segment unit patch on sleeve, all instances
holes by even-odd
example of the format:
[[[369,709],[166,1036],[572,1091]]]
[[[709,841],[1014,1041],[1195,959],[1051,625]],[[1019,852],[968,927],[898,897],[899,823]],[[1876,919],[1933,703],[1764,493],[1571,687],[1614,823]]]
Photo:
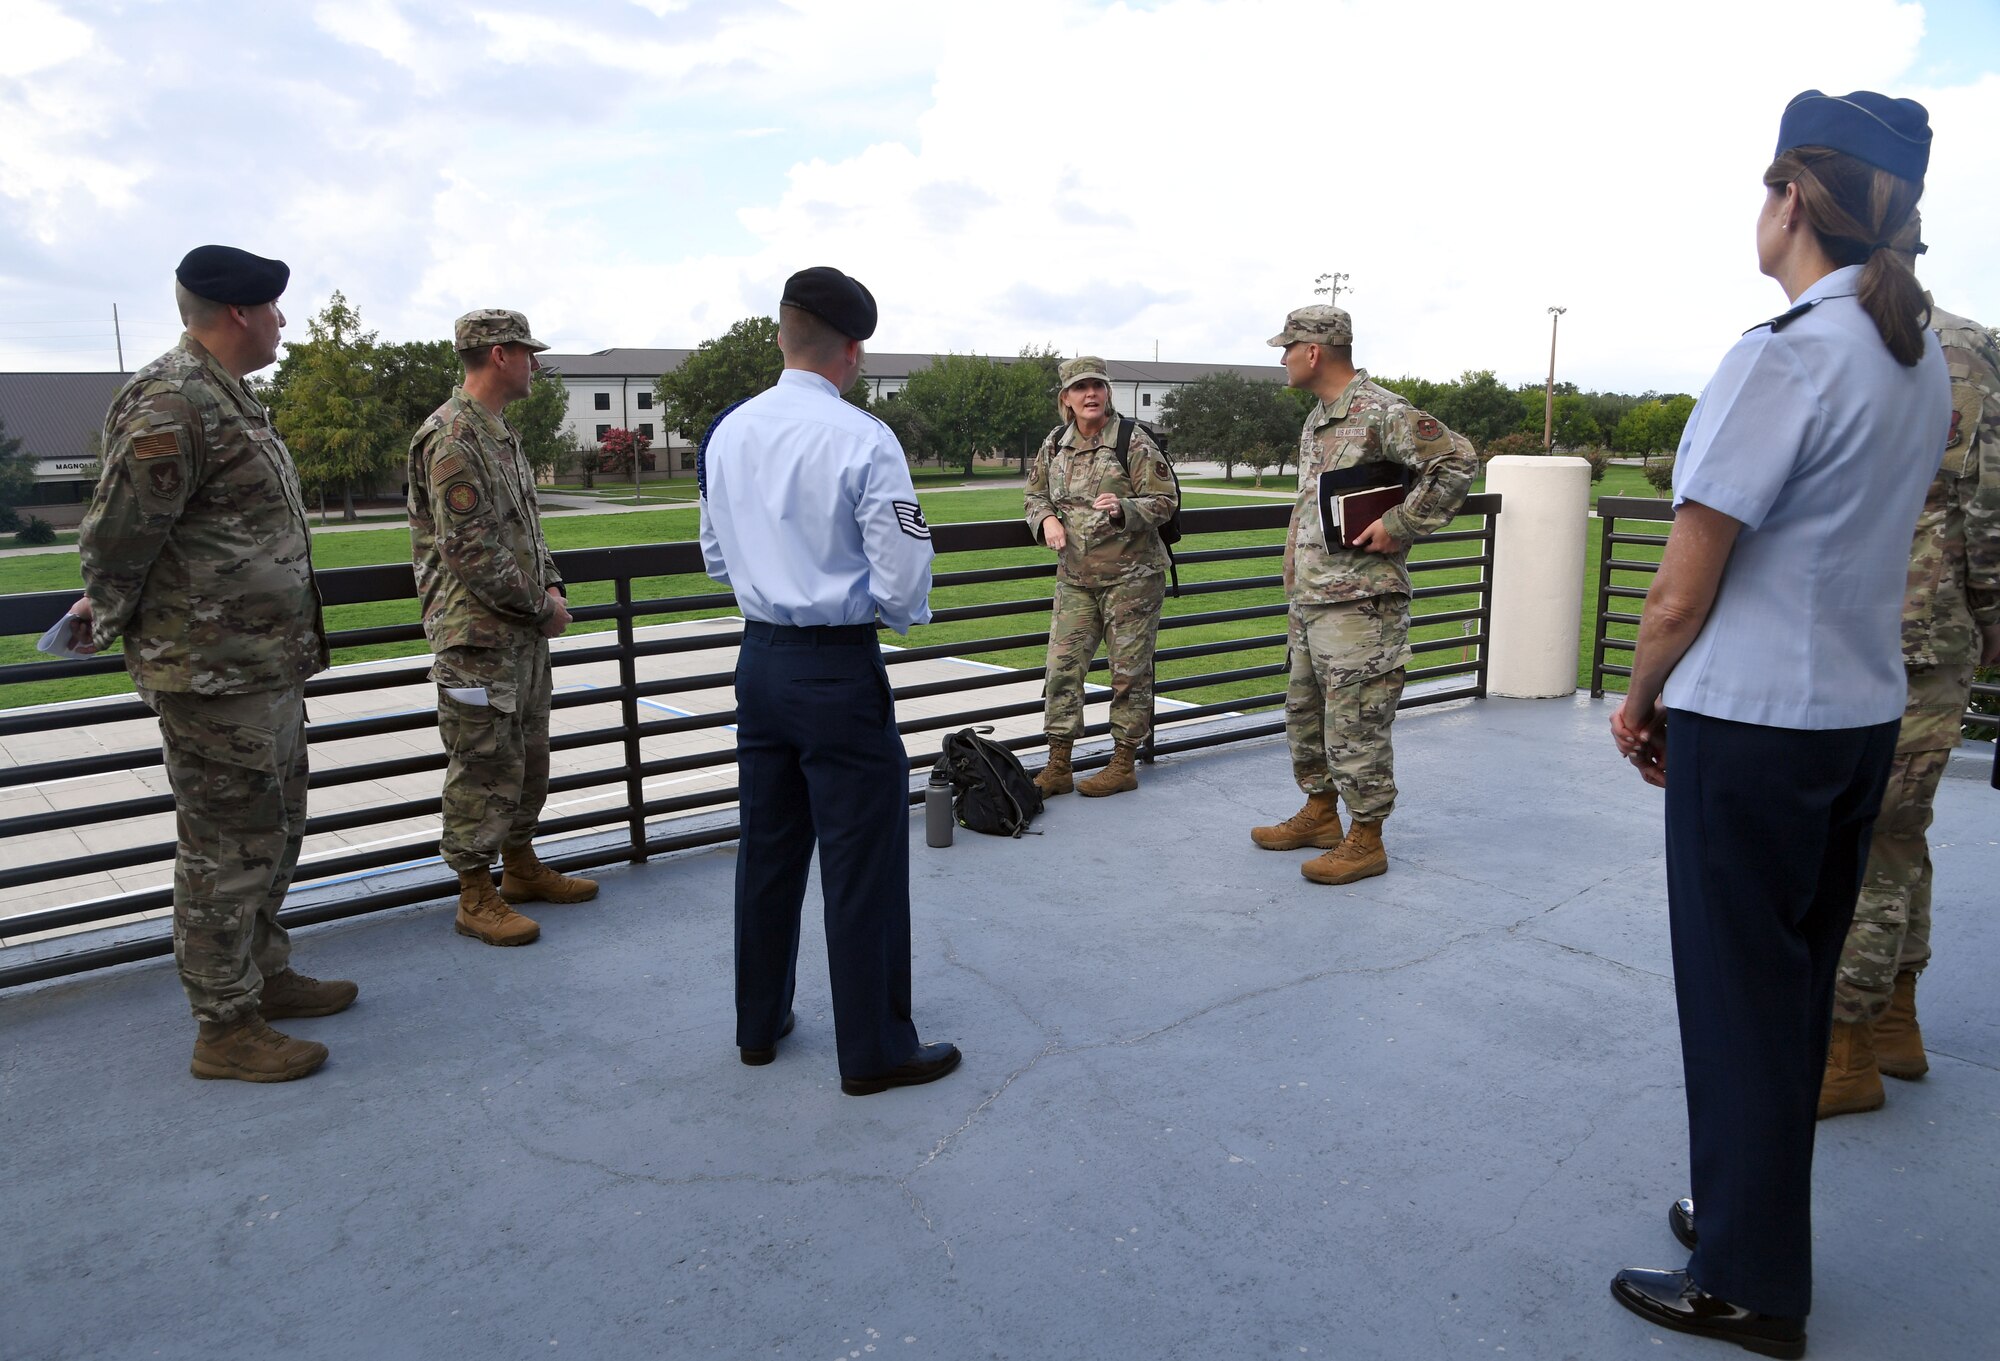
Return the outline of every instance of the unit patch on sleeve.
[[[156,465],[149,470],[148,486],[152,495],[159,500],[174,500],[182,490],[183,480],[181,464],[177,461]]]
[[[1168,464],[1163,460],[1156,460],[1155,469],[1155,473],[1158,478],[1165,479],[1170,478],[1170,470]]]
[[[454,512],[461,515],[470,514],[479,507],[481,500],[478,490],[471,483],[462,481],[451,484],[447,489],[444,498],[447,506]]]
[[[1426,415],[1418,418],[1414,425],[1414,431],[1417,438],[1422,441],[1428,442],[1436,440],[1441,432],[1441,425],[1436,419]]]
[[[159,431],[135,438],[131,443],[132,454],[135,459],[142,460],[166,457],[178,457],[181,451],[178,439],[171,431]]]
[[[931,532],[918,503],[897,500],[892,502],[899,526],[903,533],[911,537],[926,540],[931,539]]]

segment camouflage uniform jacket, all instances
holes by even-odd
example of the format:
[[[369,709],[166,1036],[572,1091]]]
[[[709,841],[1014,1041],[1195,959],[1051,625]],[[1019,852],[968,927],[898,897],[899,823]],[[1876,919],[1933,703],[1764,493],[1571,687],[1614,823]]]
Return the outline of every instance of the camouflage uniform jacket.
[[[1470,444],[1396,394],[1371,382],[1360,370],[1334,403],[1319,402],[1306,420],[1300,440],[1298,493],[1293,512],[1287,552],[1288,600],[1300,604],[1325,604],[1391,594],[1408,595],[1411,586],[1405,562],[1409,543],[1446,525],[1462,504],[1478,465]],[[1328,545],[1319,510],[1318,479],[1321,472],[1345,469],[1370,461],[1382,461],[1415,471],[1414,484],[1402,503],[1383,514],[1382,525],[1405,549],[1390,555]]]
[[[1970,321],[1934,308],[1932,323],[1942,343],[1952,386],[1953,414],[1947,447],[1917,523],[1904,607],[1903,647],[1909,668],[1964,665],[1976,662],[1979,651],[1978,627],[2000,622],[2000,337]]]
[[[1177,505],[1176,487],[1164,455],[1142,426],[1135,424],[1127,453],[1131,474],[1121,466],[1115,450],[1120,418],[1114,413],[1095,437],[1084,437],[1073,423],[1050,433],[1033,459],[1024,494],[1025,518],[1036,540],[1043,541],[1042,520],[1054,514],[1064,526],[1067,542],[1059,554],[1058,577],[1069,585],[1097,588],[1166,572],[1169,559],[1156,528],[1170,518]],[[1118,496],[1121,519],[1095,508],[1093,502],[1105,491]]]
[[[289,689],[329,663],[321,606],[311,565],[309,527],[296,468],[266,409],[190,335],[178,347],[140,369],[115,397],[104,425],[102,471],[79,536],[82,573],[93,610],[93,641],[102,649],[124,635],[126,667],[137,684],[154,691],[216,695]]]
[[[514,429],[461,388],[424,422],[411,442],[408,476],[408,505],[415,572],[425,631],[434,652],[454,647],[509,649],[533,643],[553,608],[546,591],[563,583],[543,536],[533,480]]]

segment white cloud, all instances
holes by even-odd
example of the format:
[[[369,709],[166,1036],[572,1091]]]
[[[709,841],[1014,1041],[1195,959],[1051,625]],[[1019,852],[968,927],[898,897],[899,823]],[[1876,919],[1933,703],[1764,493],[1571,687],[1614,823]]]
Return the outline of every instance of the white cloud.
[[[66,15],[44,0],[10,0],[6,17],[8,42],[0,48],[0,78],[16,79],[73,60],[89,51],[95,39],[88,26]]]
[[[1806,23],[1793,0],[1694,0],[1621,6],[1558,0],[1507,6],[1447,0],[1171,0],[1149,9],[1084,0],[1017,0],[1005,6],[729,0],[552,9],[523,0],[351,1],[305,9],[121,8],[117,53],[40,0],[29,0],[79,54],[0,83],[0,280],[15,303],[55,308],[156,293],[159,273],[196,240],[231,239],[290,259],[299,317],[338,286],[388,338],[436,336],[470,306],[519,305],[560,349],[700,342],[746,314],[770,312],[786,274],[826,262],[858,274],[883,302],[879,349],[1010,353],[1029,343],[1140,358],[1263,362],[1276,319],[1330,269],[1349,272],[1363,359],[1380,371],[1447,376],[1472,366],[1527,380],[1547,362],[1547,305],[1565,304],[1561,373],[1590,387],[1693,387],[1737,331],[1784,305],[1753,265],[1749,226],[1781,104],[1800,88],[1887,88],[1926,100],[1939,136],[1926,211],[1929,279],[1954,311],[2000,319],[2000,280],[1986,263],[2000,227],[2000,70],[1950,89],[1910,89],[1924,30],[1920,6],[1889,0],[1817,0]]]

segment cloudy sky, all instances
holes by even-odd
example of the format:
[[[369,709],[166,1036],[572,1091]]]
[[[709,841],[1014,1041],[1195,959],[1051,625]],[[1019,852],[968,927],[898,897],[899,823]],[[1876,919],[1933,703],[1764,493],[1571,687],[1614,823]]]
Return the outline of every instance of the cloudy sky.
[[[1327,272],[1350,274],[1361,361],[1381,373],[1448,377],[1472,366],[1537,381],[1546,367],[1550,304],[1566,305],[1558,375],[1589,388],[1696,390],[1735,334],[1785,304],[1756,270],[1750,230],[1781,107],[1797,90],[1873,88],[1922,99],[1937,131],[1926,209],[1926,281],[1951,309],[2000,324],[2000,4],[1993,0],[1519,0],[985,0],[421,0],[0,0],[0,369],[112,369],[112,304],[118,304],[130,367],[172,344],[171,267],[190,245],[217,240],[289,260],[292,333],[339,288],[386,340],[439,337],[472,306],[515,306],[557,350],[699,343],[743,316],[772,313],[785,275],[807,264],[835,263],[871,285],[883,309],[874,349],[1012,354],[1028,343],[1141,360],[1268,362],[1264,340]]]

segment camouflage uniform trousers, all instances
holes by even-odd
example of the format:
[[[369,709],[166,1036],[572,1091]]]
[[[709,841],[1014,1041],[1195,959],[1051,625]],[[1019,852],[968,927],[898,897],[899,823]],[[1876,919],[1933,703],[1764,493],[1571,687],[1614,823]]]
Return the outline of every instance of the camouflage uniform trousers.
[[[1357,821],[1380,822],[1392,812],[1396,798],[1391,731],[1406,675],[1408,620],[1406,597],[1387,594],[1351,602],[1293,605],[1289,614],[1289,676],[1285,709],[1287,737],[1296,781],[1307,794],[1336,792]]]
[[[1111,680],[1110,727],[1116,743],[1135,746],[1144,742],[1152,731],[1155,642],[1165,593],[1165,575],[1152,573],[1103,587],[1087,587],[1056,581],[1046,668],[1045,697],[1045,733],[1074,741],[1084,734],[1085,680],[1101,640],[1106,644]]]
[[[1878,1018],[1887,1008],[1898,972],[1923,970],[1930,958],[1932,868],[1925,835],[1933,819],[1935,794],[1958,736],[1961,713],[1970,699],[1971,666],[1941,666],[1910,672],[1910,703],[1874,830],[1854,918],[1843,947],[1836,983],[1834,1017],[1844,1023]]]
[[[449,760],[443,790],[441,853],[447,866],[461,872],[491,867],[502,848],[518,849],[529,846],[549,790],[551,673],[547,641],[538,639],[533,645],[515,648],[445,648],[437,660],[439,728]],[[485,688],[488,704],[468,704],[443,693],[444,688]]]
[[[303,688],[220,695],[139,690],[140,697],[160,718],[164,763],[176,804],[177,840],[174,886],[173,940],[181,980],[196,1019],[224,1023],[255,1013],[264,979],[287,967],[291,943],[276,916],[296,869],[306,822],[308,766]]]

